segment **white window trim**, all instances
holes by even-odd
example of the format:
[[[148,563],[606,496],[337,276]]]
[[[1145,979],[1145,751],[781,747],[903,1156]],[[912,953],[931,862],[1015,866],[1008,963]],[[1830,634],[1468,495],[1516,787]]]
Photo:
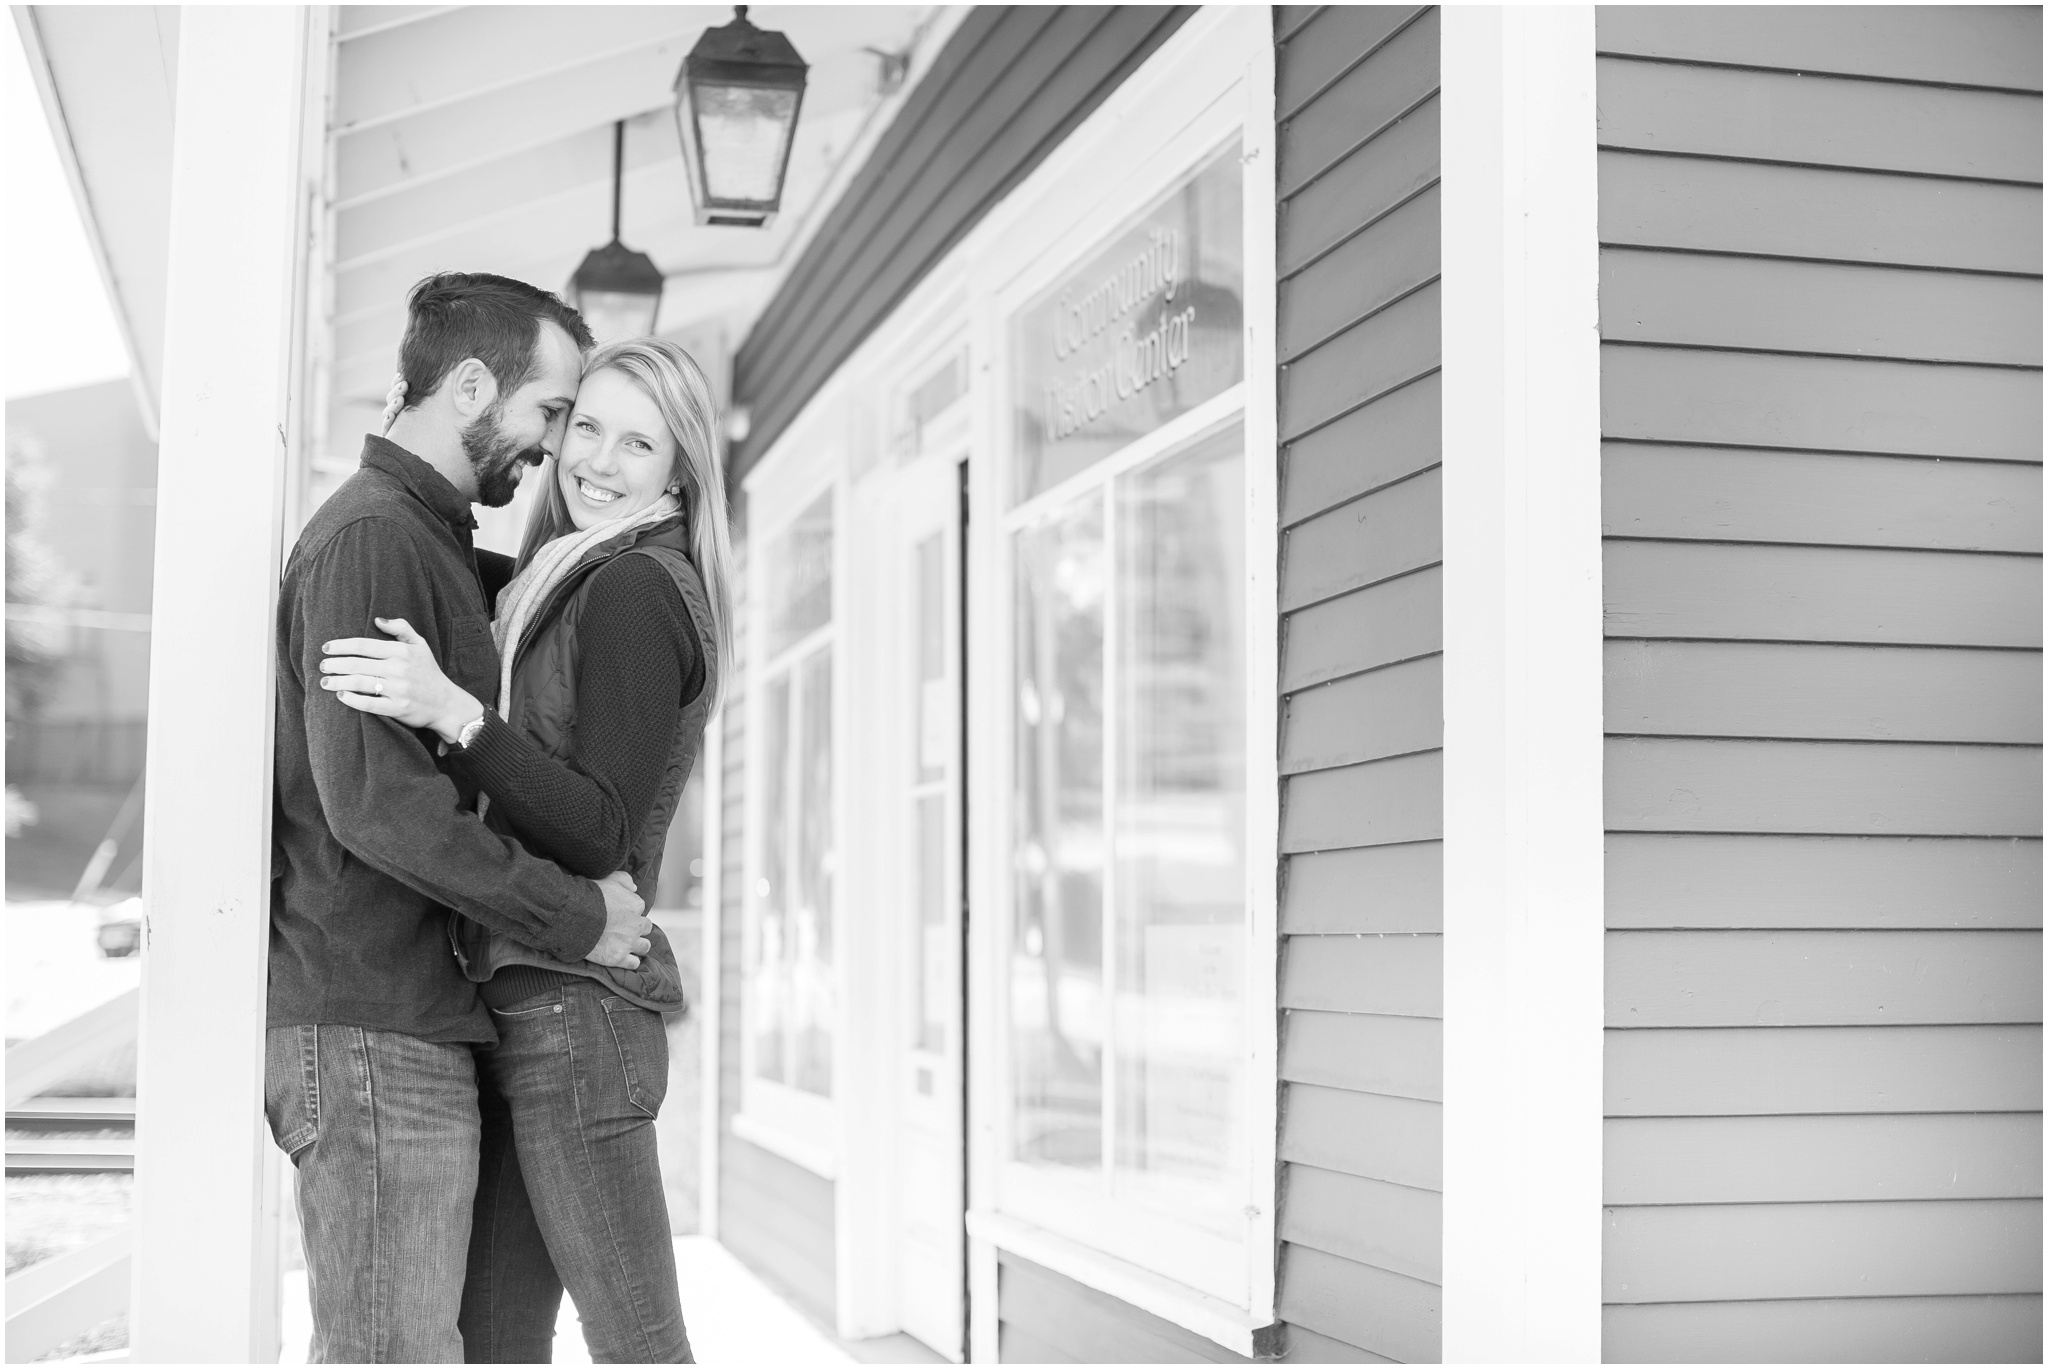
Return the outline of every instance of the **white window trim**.
[[[839,1103],[845,1066],[839,1049],[845,1038],[844,882],[835,873],[831,914],[834,933],[833,982],[837,1019],[834,1024],[833,1091],[824,1097],[755,1074],[754,1033],[746,988],[747,970],[756,953],[756,920],[750,910],[764,860],[764,786],[760,781],[765,736],[766,678],[773,670],[791,674],[794,663],[822,647],[832,652],[833,793],[827,798],[833,815],[835,851],[845,837],[844,768],[840,761],[844,731],[844,665],[837,645],[846,567],[840,449],[837,444],[795,444],[778,441],[776,453],[803,453],[761,463],[744,481],[751,507],[773,509],[779,516],[750,535],[746,637],[745,745],[748,780],[744,794],[744,874],[738,903],[742,943],[739,989],[740,1071],[738,1097],[731,1125],[733,1134],[827,1179],[837,1178],[840,1154]],[[832,615],[826,624],[770,656],[768,651],[765,549],[822,495],[833,501]]]
[[[877,495],[910,464],[953,463],[968,457],[977,384],[963,253],[955,251],[868,337],[807,411],[840,409],[855,448],[865,441],[869,457],[852,462],[843,495],[846,604],[839,698],[844,708],[885,709],[896,700],[892,635],[901,626],[895,605],[861,598],[889,583],[889,538],[873,527]],[[897,1178],[905,975],[902,940],[909,927],[889,918],[856,918],[840,928],[844,1071],[836,1081],[840,1183],[835,1189],[836,1329],[843,1338],[859,1339],[896,1332],[902,1325],[897,1264],[904,1196]],[[839,889],[844,908],[902,907],[901,872],[877,865],[877,851],[891,849],[890,818],[848,788]],[[968,392],[931,431],[920,454],[896,451],[892,423],[905,388],[926,379],[945,357],[966,352]],[[849,774],[883,773],[895,754],[894,722],[873,719],[867,728],[845,727],[836,762]]]
[[[749,1112],[736,1112],[730,1122],[733,1134],[828,1179],[837,1179],[839,1165],[836,1149],[801,1139],[786,1122],[782,1125]],[[767,1099],[757,1096],[750,1100],[760,1113],[771,1111],[761,1104],[778,1100],[771,1095]],[[764,1083],[780,1092],[798,1092],[774,1085],[772,1081],[755,1080],[756,1084]]]
[[[1442,52],[1445,845],[1443,1347],[1445,1362],[1599,1361],[1601,1342],[1602,1015],[1602,645],[1594,13],[1591,7],[1444,7]]]
[[[1254,1354],[1253,1335],[1270,1321],[1249,1311],[1055,1232],[1005,1214],[970,1209],[967,1220],[970,1237],[1110,1295],[1247,1357]],[[983,1363],[983,1356],[977,1351],[974,1360]]]
[[[1274,1321],[1277,1080],[1277,421],[1275,336],[1274,99],[1270,9],[1207,8],[1191,19],[1059,149],[989,224],[988,276],[1016,261],[1021,265],[978,310],[990,370],[1001,376],[1008,359],[1007,323],[1016,306],[1100,241],[1103,224],[1126,220],[1236,132],[1242,136],[1245,165],[1245,383],[1200,416],[1212,423],[1239,409],[1245,426],[1247,547],[1246,776],[1247,864],[1245,1034],[1246,1227],[1244,1303],[1229,1303],[1039,1226],[1003,1208],[1006,1083],[987,1068],[970,1081],[970,1338],[974,1359],[996,1357],[996,1249],[1031,1258],[1050,1254],[1060,1271],[1243,1353],[1251,1354],[1251,1331]],[[1007,852],[978,849],[971,856],[970,1048],[976,1060],[997,1060],[1006,1032],[1001,940],[1008,916]],[[975,623],[1008,622],[1009,606],[987,602],[992,593],[1007,594],[1008,492],[995,460],[977,462],[969,552]],[[970,734],[1007,737],[1010,724],[1002,682],[1012,674],[1004,634],[985,630],[970,647]],[[1092,183],[1076,165],[1111,155],[1110,140],[1138,147],[1147,174],[1123,178],[1101,203],[1046,208],[1054,188]],[[1008,811],[1008,764],[970,763],[971,809]],[[982,399],[978,453],[1008,450],[1007,416]],[[1070,227],[1049,237],[1039,226],[1053,211],[1068,216]],[[1176,90],[1223,92],[1200,107]],[[1129,451],[1111,460],[1120,468],[1145,458]]]

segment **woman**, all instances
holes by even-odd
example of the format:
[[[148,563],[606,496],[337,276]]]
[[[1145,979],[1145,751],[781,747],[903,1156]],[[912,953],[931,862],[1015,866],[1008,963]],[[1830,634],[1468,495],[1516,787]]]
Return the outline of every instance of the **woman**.
[[[558,458],[553,461],[492,625],[503,663],[495,710],[450,683],[408,623],[376,619],[396,640],[350,639],[328,644],[322,684],[350,706],[433,732],[479,784],[485,822],[575,872],[595,878],[625,868],[650,906],[669,821],[695,758],[730,643],[730,555],[713,404],[704,375],[681,348],[657,340],[609,344],[590,355]],[[653,1128],[667,1078],[667,1044],[660,1013],[684,1006],[674,953],[658,929],[636,970],[566,964],[453,916],[450,940],[494,1018],[500,1042],[478,1054],[482,1157],[461,1323],[469,1362],[547,1362],[565,1284],[596,1362],[689,1362]]]

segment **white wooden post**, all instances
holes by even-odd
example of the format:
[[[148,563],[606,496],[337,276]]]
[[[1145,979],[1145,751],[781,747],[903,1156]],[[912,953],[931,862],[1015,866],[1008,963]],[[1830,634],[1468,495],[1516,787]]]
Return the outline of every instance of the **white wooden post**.
[[[309,56],[318,12],[299,7],[187,7],[182,14],[170,217],[151,676],[132,1339],[135,1362],[273,1362],[279,1357],[276,1162],[263,1117],[263,1057],[269,900],[274,606],[279,567],[299,262],[305,241],[302,172]]]
[[[1600,1355],[1602,968],[1601,652],[1598,320],[1593,8],[1446,6],[1443,11],[1444,546],[1445,720],[1444,1361],[1449,1362],[1598,1362]]]

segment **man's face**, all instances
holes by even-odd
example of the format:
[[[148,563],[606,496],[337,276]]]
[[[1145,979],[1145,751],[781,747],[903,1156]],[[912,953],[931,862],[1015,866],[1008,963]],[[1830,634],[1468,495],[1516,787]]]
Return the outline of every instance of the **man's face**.
[[[565,331],[552,323],[543,323],[536,346],[536,367],[533,377],[512,395],[502,396],[461,432],[462,445],[477,482],[476,502],[494,508],[510,503],[525,468],[558,451],[566,418],[577,392],[582,357]]]

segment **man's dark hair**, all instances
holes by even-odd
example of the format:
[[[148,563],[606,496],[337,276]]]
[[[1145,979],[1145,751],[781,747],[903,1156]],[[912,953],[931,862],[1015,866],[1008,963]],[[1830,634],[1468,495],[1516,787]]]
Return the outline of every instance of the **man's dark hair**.
[[[537,348],[542,321],[563,327],[581,351],[590,349],[595,341],[580,314],[555,295],[520,281],[490,274],[448,272],[424,278],[409,292],[407,329],[400,346],[399,368],[406,385],[405,408],[412,408],[437,391],[446,375],[466,358],[481,360],[496,380],[501,397],[507,397],[529,381],[537,367]]]

